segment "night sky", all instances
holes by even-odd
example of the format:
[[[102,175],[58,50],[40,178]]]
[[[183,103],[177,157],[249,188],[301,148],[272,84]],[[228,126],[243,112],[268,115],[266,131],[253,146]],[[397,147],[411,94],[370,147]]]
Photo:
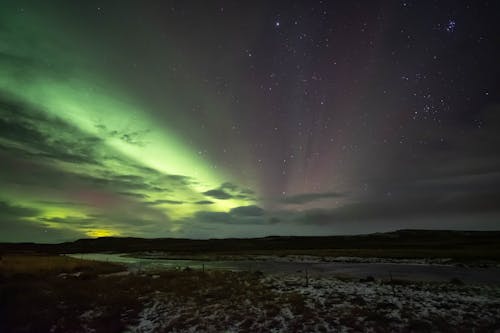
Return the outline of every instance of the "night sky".
[[[58,242],[86,237],[113,236],[212,238],[278,235],[324,235],[369,233],[409,228],[491,230],[500,228],[500,2],[493,1],[84,1],[1,1],[0,6],[0,241]]]

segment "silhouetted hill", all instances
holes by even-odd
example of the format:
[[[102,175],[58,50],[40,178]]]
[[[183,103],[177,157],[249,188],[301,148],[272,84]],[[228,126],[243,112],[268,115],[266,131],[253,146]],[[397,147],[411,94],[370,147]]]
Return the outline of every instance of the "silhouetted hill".
[[[500,258],[500,231],[460,231],[438,230],[401,230],[392,232],[363,235],[303,237],[299,236],[272,236],[261,238],[237,238],[201,240],[174,238],[160,238],[154,239],[134,238],[104,237],[93,239],[80,239],[76,241],[56,244],[16,243],[0,243],[0,251],[4,253],[21,252],[53,253],[125,252],[160,251],[174,253],[188,253],[192,254],[207,253],[242,253],[263,252],[298,253],[316,253],[322,255],[348,255],[357,254],[363,256],[396,256],[411,257],[415,256],[483,258],[496,259]]]

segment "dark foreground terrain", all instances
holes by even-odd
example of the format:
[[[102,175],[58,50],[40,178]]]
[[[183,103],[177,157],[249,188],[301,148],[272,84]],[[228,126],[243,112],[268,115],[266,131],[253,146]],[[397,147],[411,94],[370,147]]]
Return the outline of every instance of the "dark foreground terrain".
[[[358,279],[323,276],[308,276],[301,272],[290,274],[265,274],[258,272],[241,272],[187,269],[138,272],[132,273],[121,265],[57,256],[7,255],[2,258],[0,268],[0,332],[331,332],[388,331],[417,332],[437,331],[452,332],[491,332],[500,329],[500,285],[467,285],[456,279],[440,283],[404,281],[389,279],[382,280],[370,278]]]
[[[500,330],[500,280],[490,279],[490,283],[477,283],[450,276],[439,281],[414,279],[399,279],[393,266],[409,262],[417,271],[431,265],[457,267],[463,270],[484,270],[485,274],[498,271],[500,259],[500,232],[437,231],[404,230],[396,232],[358,236],[310,237],[270,237],[254,239],[220,239],[204,240],[116,238],[85,239],[61,244],[0,244],[0,332],[218,332],[427,332],[432,331],[455,332],[492,332]],[[348,259],[351,271],[360,263],[391,267],[392,272],[372,276],[340,275],[330,271],[312,269],[329,265],[334,266]],[[145,265],[146,261],[154,263],[165,259],[180,263],[187,259],[202,260],[195,269],[180,265],[170,266]],[[124,260],[124,264],[80,259],[85,252],[90,257],[99,252]],[[240,271],[217,267],[217,261],[222,259],[245,260],[255,264],[236,263]],[[276,269],[256,270],[274,264]],[[278,267],[297,267],[285,270]],[[71,257],[64,254],[76,253]]]

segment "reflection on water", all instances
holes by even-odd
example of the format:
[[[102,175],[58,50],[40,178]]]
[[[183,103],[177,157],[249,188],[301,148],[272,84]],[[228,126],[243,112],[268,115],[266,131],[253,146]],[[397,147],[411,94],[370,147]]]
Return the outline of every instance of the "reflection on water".
[[[467,283],[477,283],[500,284],[500,267],[481,268],[477,267],[463,267],[448,265],[431,265],[400,263],[353,263],[331,262],[312,263],[275,261],[271,259],[263,261],[257,260],[237,260],[215,261],[156,259],[137,258],[123,254],[87,253],[84,254],[71,254],[67,256],[78,258],[125,264],[131,271],[141,271],[182,268],[203,269],[201,268],[240,271],[258,271],[275,274],[286,273],[303,273],[306,269],[311,276],[350,276],[356,278],[362,278],[368,276],[372,276],[379,279],[390,279],[388,278],[429,281],[447,281],[453,278],[457,278]]]

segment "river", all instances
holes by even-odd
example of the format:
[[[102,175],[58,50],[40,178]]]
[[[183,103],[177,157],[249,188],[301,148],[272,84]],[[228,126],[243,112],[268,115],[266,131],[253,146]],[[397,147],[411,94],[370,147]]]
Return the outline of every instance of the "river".
[[[492,284],[500,284],[500,267],[471,267],[452,265],[404,263],[390,263],[378,262],[374,263],[316,262],[285,261],[271,258],[264,260],[223,260],[217,261],[158,259],[132,257],[128,254],[86,253],[84,254],[71,254],[67,256],[83,259],[119,263],[126,265],[130,271],[153,271],[165,269],[183,269],[187,267],[194,269],[214,269],[238,271],[259,271],[269,274],[305,274],[306,270],[309,276],[340,276],[356,278],[364,278],[371,276],[377,279],[401,279],[419,281],[448,281],[455,277],[465,283]]]

